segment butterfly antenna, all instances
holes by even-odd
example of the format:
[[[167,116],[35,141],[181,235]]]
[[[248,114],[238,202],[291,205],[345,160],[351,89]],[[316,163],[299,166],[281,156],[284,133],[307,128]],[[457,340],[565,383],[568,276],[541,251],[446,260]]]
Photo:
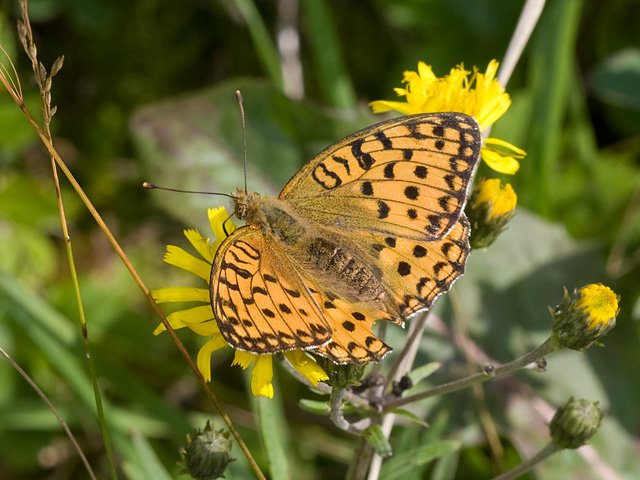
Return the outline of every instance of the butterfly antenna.
[[[229,194],[215,192],[201,191],[196,191],[179,189],[167,187],[159,186],[150,182],[145,181],[142,185],[144,188],[151,189],[155,189],[168,191],[182,193],[198,194],[211,195],[215,195],[224,196],[229,198],[233,198],[233,196]]]
[[[238,103],[240,111],[241,117],[242,126],[243,142],[243,163],[244,185],[244,191],[247,192],[247,153],[246,130],[245,115],[244,111],[243,102],[243,98],[240,90],[236,90],[235,93]]]

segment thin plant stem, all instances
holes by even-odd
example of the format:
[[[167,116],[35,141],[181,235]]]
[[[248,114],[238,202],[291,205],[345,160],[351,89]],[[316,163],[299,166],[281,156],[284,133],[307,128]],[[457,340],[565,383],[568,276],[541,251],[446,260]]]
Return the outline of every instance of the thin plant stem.
[[[23,378],[41,399],[46,406],[50,409],[69,438],[89,475],[92,480],[97,480],[89,462],[69,427],[62,416],[55,407],[49,400],[46,395],[33,380],[7,352],[0,346],[0,353],[6,358],[9,363]]]
[[[386,386],[388,388],[392,385],[394,381],[398,381],[401,377],[410,372],[416,357],[420,341],[425,328],[429,313],[425,312],[417,319],[411,323],[407,341],[403,349],[388,375]],[[369,467],[368,480],[373,480],[378,479],[383,462],[383,458],[371,449],[369,451],[371,458]],[[382,418],[381,429],[386,439],[389,438],[395,422],[395,413],[388,413]]]
[[[261,479],[265,478],[246,445],[207,382],[203,378],[195,363],[154,299],[122,248],[82,188],[50,142],[46,137],[33,117],[24,104],[20,102],[19,106],[62,172],[63,172],[86,207],[129,272],[135,282],[147,298],[153,310],[157,314],[173,341],[193,372],[197,377],[215,409],[221,417],[246,457],[256,476]],[[3,78],[1,83],[5,83]]]
[[[532,351],[508,363],[498,367],[488,366],[481,372],[450,382],[441,385],[429,390],[413,395],[404,398],[391,400],[384,405],[383,412],[387,412],[399,407],[434,396],[450,393],[464,389],[476,384],[505,377],[513,373],[534,363],[541,358],[557,349],[556,342],[549,338],[542,344]]]
[[[233,0],[231,2],[242,17],[247,27],[257,53],[258,58],[270,79],[277,89],[283,92],[284,81],[278,54],[277,48],[253,0]]]
[[[545,0],[527,0],[522,10],[515,30],[503,59],[501,63],[497,78],[503,88],[506,86],[524,49],[527,44],[544,8]]]
[[[27,119],[58,167],[64,174],[99,227],[129,272],[135,282],[149,301],[151,307],[161,320],[172,340],[187,363],[198,379],[207,396],[241,449],[254,473],[258,479],[266,479],[247,446],[208,384],[202,376],[195,363],[154,299],[114,236],[86,194],[30,112],[17,92],[11,88],[11,83],[4,74],[4,72],[0,72],[0,81],[7,90]]]
[[[54,158],[50,157],[52,172],[61,227],[78,314],[78,319],[85,352],[85,356],[93,389],[97,418],[102,437],[103,443],[111,477],[114,480],[118,478],[114,459],[109,430],[105,417],[101,391],[98,384],[96,367],[93,357],[87,322],[82,299],[70,234],[66,218],[59,180],[58,172]],[[57,60],[50,74],[40,64],[37,58],[37,50],[34,43],[29,16],[27,1],[21,0],[20,4],[23,23],[20,31],[27,55],[31,61],[33,71],[39,87],[42,103],[44,134],[48,140],[52,143],[52,136],[50,128],[52,118],[55,111],[51,107],[51,95],[52,79],[62,66],[62,58]]]
[[[373,447],[364,436],[360,436],[355,452],[354,456],[346,476],[344,480],[364,480],[372,458],[373,452]]]
[[[493,478],[492,480],[513,480],[518,478],[525,473],[531,470],[534,466],[550,457],[552,455],[561,449],[553,443],[549,443],[549,444],[532,457],[518,465],[518,466]]]

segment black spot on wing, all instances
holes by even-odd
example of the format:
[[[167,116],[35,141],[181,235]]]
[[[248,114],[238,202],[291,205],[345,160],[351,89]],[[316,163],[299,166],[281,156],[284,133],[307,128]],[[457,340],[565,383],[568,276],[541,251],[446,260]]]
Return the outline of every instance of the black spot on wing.
[[[390,209],[389,205],[385,202],[381,200],[378,200],[378,218],[381,219],[387,218],[389,214],[390,210]]]
[[[411,200],[415,200],[418,198],[419,194],[419,188],[415,186],[411,185],[413,186],[407,186],[404,191],[404,194],[406,198]]]
[[[358,139],[353,141],[351,145],[351,153],[356,159],[360,167],[364,170],[368,170],[372,167],[376,160],[368,153],[362,152],[363,139]]]
[[[384,168],[383,173],[385,178],[390,179],[394,179],[395,177],[394,169],[396,164],[396,162],[389,162]]]
[[[427,176],[427,167],[422,165],[419,165],[415,167],[414,172],[415,176],[421,179],[425,179]]]
[[[406,276],[410,274],[411,272],[411,265],[406,262],[402,261],[398,263],[397,272],[402,276]]]
[[[361,188],[361,193],[364,195],[368,196],[372,196],[374,192],[373,191],[373,187],[371,182],[367,181],[366,181],[362,183]]]

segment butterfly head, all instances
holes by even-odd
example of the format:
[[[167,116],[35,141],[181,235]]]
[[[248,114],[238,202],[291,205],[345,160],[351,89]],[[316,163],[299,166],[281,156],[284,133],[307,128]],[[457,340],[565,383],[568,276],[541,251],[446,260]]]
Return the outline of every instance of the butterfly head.
[[[262,199],[261,195],[255,192],[248,192],[243,189],[239,188],[233,192],[232,197],[234,205],[234,214],[240,219],[246,219],[249,223],[253,223],[252,221],[259,209]]]

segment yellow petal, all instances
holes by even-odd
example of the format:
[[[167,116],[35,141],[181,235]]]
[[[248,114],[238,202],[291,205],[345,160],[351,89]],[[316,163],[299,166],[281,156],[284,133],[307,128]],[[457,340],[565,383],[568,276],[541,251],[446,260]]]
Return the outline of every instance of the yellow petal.
[[[202,336],[210,336],[220,334],[219,328],[215,320],[208,320],[201,323],[197,323],[188,325],[189,329],[195,333]]]
[[[200,232],[194,229],[185,229],[184,234],[187,239],[195,249],[203,258],[206,261],[210,264],[213,262],[213,258],[210,247],[208,239],[205,239],[200,233]]]
[[[526,157],[526,152],[513,144],[504,140],[493,137],[489,137],[484,140],[484,144],[488,146],[492,147],[493,150],[501,150],[505,153],[509,154],[514,157],[520,159]]]
[[[172,313],[167,316],[167,319],[174,330],[186,327],[190,327],[195,324],[201,323],[214,318],[212,310],[210,305],[205,305],[177,311]],[[160,324],[154,332],[154,336],[165,330],[164,324]]]
[[[394,110],[407,115],[415,113],[419,113],[419,111],[416,111],[414,106],[404,102],[387,101],[383,100],[377,100],[379,101],[374,101],[369,104],[372,109],[374,113],[380,113],[385,112],[390,110]]]
[[[482,147],[481,154],[482,158],[490,168],[500,173],[513,175],[519,170],[519,162],[514,158],[510,156],[504,156],[488,148]]]
[[[221,335],[213,337],[202,346],[198,352],[197,357],[197,366],[207,383],[211,380],[211,363],[210,358],[213,352],[227,345]]]
[[[310,357],[303,351],[299,350],[295,350],[293,351],[285,352],[284,355],[290,362],[295,369],[308,379],[311,384],[315,386],[321,381],[328,380],[328,376],[322,368]]]
[[[418,74],[421,80],[427,82],[431,82],[436,80],[436,76],[433,71],[431,66],[427,65],[424,61],[418,61]]]
[[[244,371],[257,359],[257,355],[251,353],[246,351],[236,350],[232,364],[233,365],[239,365]]]
[[[254,396],[260,396],[272,398],[274,392],[272,382],[273,376],[272,355],[258,355],[251,373],[251,389]]]
[[[220,207],[208,209],[208,214],[210,225],[215,237],[215,241],[211,248],[212,254],[215,254],[223,240],[235,230],[235,225],[229,219],[229,215],[224,207],[220,205]],[[225,234],[225,227],[227,231]]]
[[[203,279],[209,281],[211,270],[211,264],[195,257],[179,247],[172,245],[168,245],[163,260],[167,263],[191,272]]]
[[[208,320],[212,320],[214,318],[212,309],[210,305],[205,305],[191,308],[177,311],[169,315],[167,318],[171,318],[180,319],[184,324],[188,326],[197,323],[201,323]]]
[[[190,287],[167,287],[153,290],[150,292],[157,303],[178,302],[190,302],[192,301],[197,302],[210,303],[210,292],[206,289]]]
[[[187,326],[183,320],[183,315],[180,315],[182,311],[178,311],[171,314],[167,315],[167,320],[171,326],[175,330],[183,328]],[[153,333],[154,335],[158,335],[166,330],[164,324],[160,323],[156,328]]]

